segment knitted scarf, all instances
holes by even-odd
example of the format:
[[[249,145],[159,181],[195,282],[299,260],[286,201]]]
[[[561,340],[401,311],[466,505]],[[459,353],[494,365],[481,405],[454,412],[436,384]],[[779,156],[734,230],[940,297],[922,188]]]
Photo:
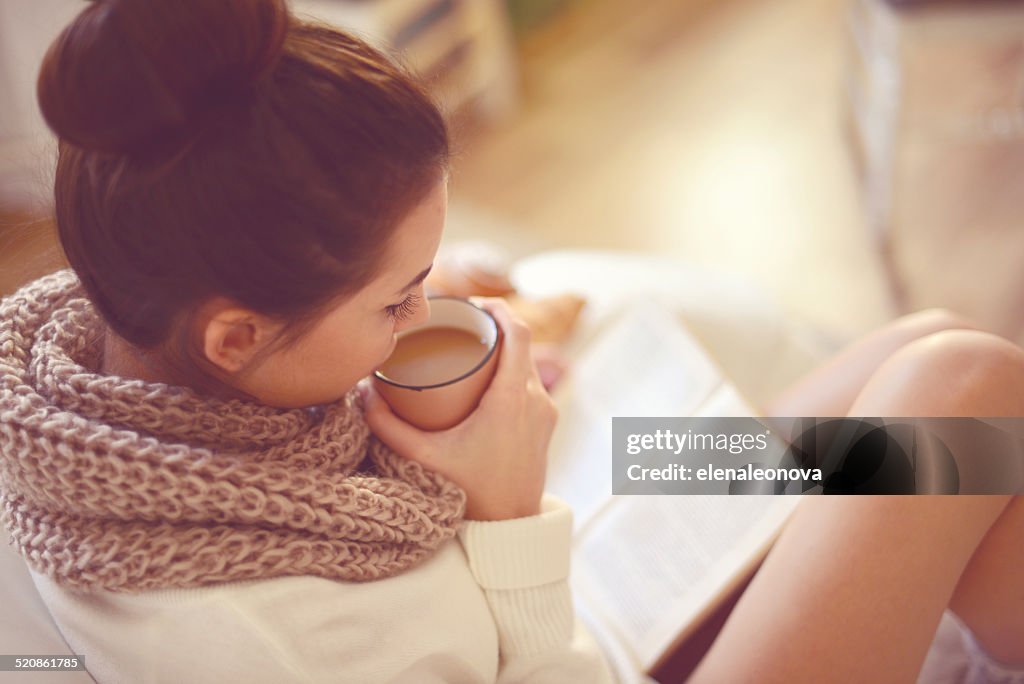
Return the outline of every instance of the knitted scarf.
[[[70,269],[41,278],[0,302],[0,518],[29,566],[65,585],[83,589],[136,591],[292,575],[311,575],[335,580],[368,581],[392,576],[414,566],[455,535],[464,507],[464,493],[450,481],[394,454],[371,435],[355,392],[335,403],[309,409],[278,409],[243,401],[205,398],[187,388],[99,374],[104,324]]]

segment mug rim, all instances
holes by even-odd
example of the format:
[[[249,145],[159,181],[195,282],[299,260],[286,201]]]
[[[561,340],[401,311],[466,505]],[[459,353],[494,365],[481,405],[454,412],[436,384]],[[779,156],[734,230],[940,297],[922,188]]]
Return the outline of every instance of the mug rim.
[[[464,298],[448,295],[426,297],[428,301],[439,300],[451,300],[463,303],[484,314],[494,330],[494,343],[490,345],[487,352],[481,360],[469,370],[453,379],[429,385],[407,385],[391,379],[384,375],[379,369],[374,371],[374,378],[394,387],[416,391],[422,391],[439,388],[454,384],[474,374],[487,364],[498,348],[501,339],[502,331],[493,315],[485,309]],[[419,329],[425,329],[429,322],[410,330],[405,334],[410,334]]]

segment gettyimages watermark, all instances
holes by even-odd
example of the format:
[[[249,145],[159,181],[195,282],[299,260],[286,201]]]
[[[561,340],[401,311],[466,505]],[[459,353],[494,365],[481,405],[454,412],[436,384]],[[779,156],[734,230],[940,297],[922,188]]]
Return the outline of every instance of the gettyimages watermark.
[[[1024,494],[1024,418],[788,418],[774,419],[703,417],[699,418],[613,417],[613,494],[754,494],[779,495],[829,494]]]

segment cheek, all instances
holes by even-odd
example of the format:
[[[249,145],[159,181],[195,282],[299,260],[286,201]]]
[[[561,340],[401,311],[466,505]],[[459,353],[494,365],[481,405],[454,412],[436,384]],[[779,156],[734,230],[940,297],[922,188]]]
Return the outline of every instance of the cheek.
[[[387,359],[392,354],[394,350],[397,345],[397,339],[394,333],[389,336],[388,340],[384,346],[383,351],[381,355],[382,361]]]
[[[387,359],[393,351],[397,343],[397,329],[395,323],[391,319],[387,319],[384,325],[382,325],[379,332],[369,339],[373,339],[373,353],[379,364]]]
[[[364,375],[380,366],[391,354],[395,345],[395,338],[390,320],[375,321],[373,325],[362,325],[353,336],[349,330],[343,332],[338,331],[329,344],[320,350],[319,358],[324,360],[328,367],[320,366],[330,377],[336,378],[353,374],[360,374]]]

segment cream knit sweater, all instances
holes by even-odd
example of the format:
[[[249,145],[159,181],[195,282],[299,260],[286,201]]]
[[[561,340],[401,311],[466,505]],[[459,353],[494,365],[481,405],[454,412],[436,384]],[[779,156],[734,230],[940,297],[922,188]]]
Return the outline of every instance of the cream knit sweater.
[[[217,575],[223,568],[175,557],[167,570],[150,573],[135,560],[112,574],[88,552],[65,553],[46,541],[49,520],[27,526],[16,507],[25,497],[7,497],[7,525],[19,531],[18,546],[32,558],[33,580],[72,649],[85,657],[90,672],[99,682],[606,682],[611,678],[602,655],[575,619],[568,584],[571,513],[562,502],[546,496],[538,516],[498,522],[464,522],[453,539],[444,517],[461,513],[461,499],[450,495],[446,483],[377,454],[369,480],[370,495],[356,493],[356,502],[368,496],[399,497],[385,519],[362,522],[345,502],[329,497],[317,517],[341,511],[342,524],[302,516],[308,501],[284,517],[272,506],[272,524],[345,541],[327,552],[322,543],[296,547],[319,562],[309,573],[295,572],[295,564],[274,553],[274,544],[258,549],[257,565],[271,570],[251,572],[251,559],[237,565],[247,571]],[[4,471],[8,487],[29,492],[38,509],[56,492],[59,509],[74,509],[76,501],[60,498],[61,478],[89,477],[87,473],[59,468],[50,484],[34,479],[35,463]],[[134,507],[156,507],[173,524],[203,522],[197,511],[182,513],[151,489],[127,506],[104,508],[102,497],[71,513],[132,519]],[[83,350],[75,335],[64,335],[62,344],[34,346],[35,355],[54,355],[55,364],[38,357],[32,367],[61,371],[61,364],[75,363]],[[20,407],[23,379],[12,378],[21,360],[8,335],[0,345],[6,399]],[[182,441],[161,434],[158,425],[132,433],[119,421],[113,434],[117,444],[175,445]],[[66,272],[36,284],[35,294],[59,290],[64,294],[44,299],[57,310],[67,303],[72,276]],[[120,530],[90,529],[85,541],[117,539],[111,558],[124,551]],[[268,452],[241,438],[231,452],[265,461]],[[148,512],[132,531],[132,549],[146,548]],[[352,575],[330,570],[330,554],[340,563],[355,563],[363,569]],[[77,444],[76,427],[96,418],[92,415],[59,435],[69,445]],[[248,508],[232,525],[261,524]],[[20,430],[25,418],[23,408],[7,417]],[[173,450],[160,456],[175,463],[189,456]],[[423,510],[441,520],[424,526]],[[364,582],[366,568],[382,579]],[[75,447],[64,446],[54,453],[73,455]],[[223,524],[226,513],[215,511],[211,516]],[[93,377],[92,382],[131,382]],[[97,407],[82,405],[83,415]]]

